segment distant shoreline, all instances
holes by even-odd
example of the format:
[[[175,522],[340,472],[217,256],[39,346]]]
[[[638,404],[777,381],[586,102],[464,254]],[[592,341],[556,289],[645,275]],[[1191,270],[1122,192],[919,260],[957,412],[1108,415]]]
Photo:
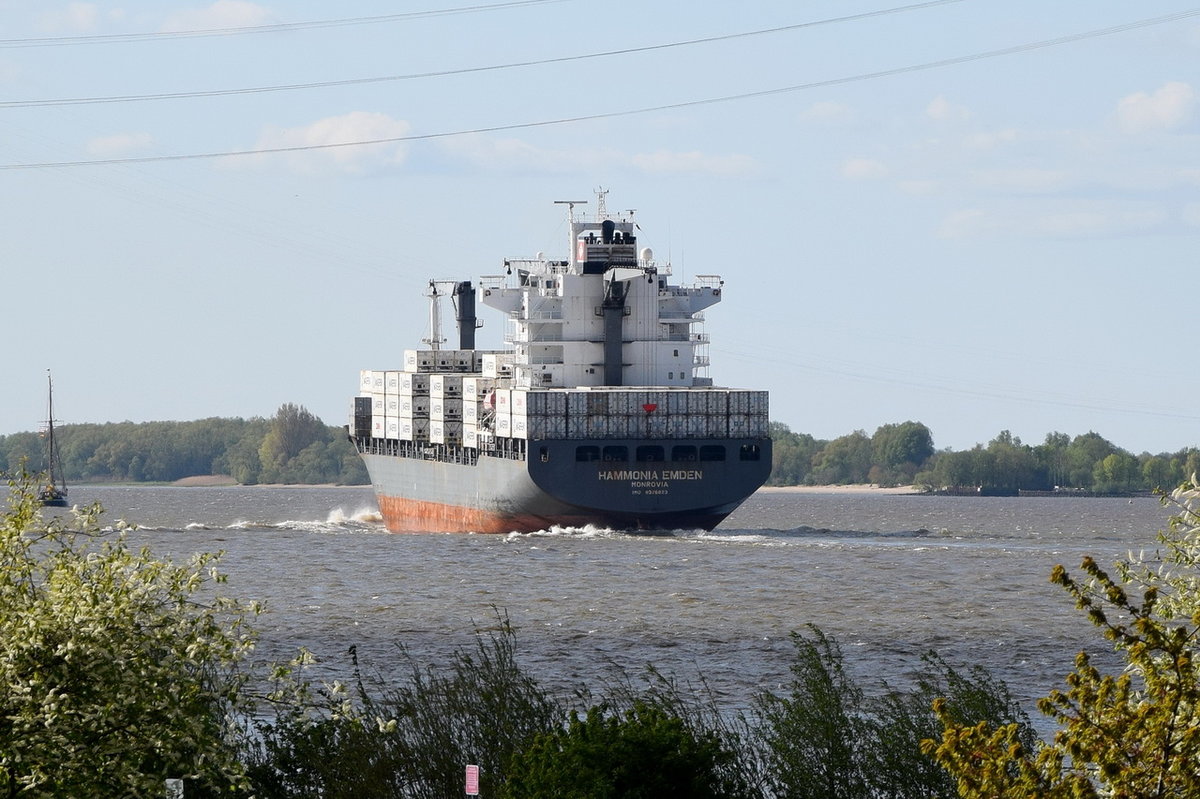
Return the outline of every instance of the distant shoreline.
[[[856,494],[883,495],[908,495],[920,493],[913,486],[883,487],[873,484],[854,484],[848,485],[794,486],[764,486],[757,490],[761,493]],[[169,485],[192,487],[228,487],[241,485],[229,475],[195,475],[175,480]],[[259,484],[251,487],[338,487],[331,484]],[[361,486],[344,486],[347,487],[369,487],[369,483]]]
[[[875,484],[853,484],[849,485],[790,486],[762,486],[757,493],[792,493],[825,494],[887,495],[916,495],[921,493],[913,485],[893,487],[881,487]]]

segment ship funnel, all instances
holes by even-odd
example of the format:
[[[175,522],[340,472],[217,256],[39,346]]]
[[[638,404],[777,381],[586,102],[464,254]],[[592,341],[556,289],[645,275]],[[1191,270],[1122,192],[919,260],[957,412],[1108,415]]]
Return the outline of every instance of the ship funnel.
[[[613,220],[605,219],[602,224],[602,242],[607,245],[612,244],[614,236],[615,224]]]
[[[456,311],[456,319],[459,335],[459,350],[475,350],[475,332],[477,325],[475,310],[475,289],[470,281],[457,282],[454,288],[454,296]]]

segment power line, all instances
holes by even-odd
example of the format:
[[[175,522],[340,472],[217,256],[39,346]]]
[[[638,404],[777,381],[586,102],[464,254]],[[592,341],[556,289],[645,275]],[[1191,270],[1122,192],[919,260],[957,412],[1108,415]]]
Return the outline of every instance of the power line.
[[[536,128],[630,116],[759,98],[813,89],[842,85],[1029,52],[1200,16],[1200,8],[1164,16],[1145,19],[1107,28],[994,50],[885,70],[759,91],[639,108],[529,122],[494,125],[469,129],[344,142],[216,152],[20,164],[0,164],[0,170],[6,170],[135,164],[276,154],[420,141]]]
[[[362,17],[209,29],[74,36],[11,39],[0,39],[0,49],[85,45],[151,41],[165,39],[194,38],[280,32],[319,28],[374,24],[433,17],[465,14],[562,2],[569,0],[514,0],[490,5],[476,5],[437,10],[418,11],[396,14]]]
[[[443,77],[555,64],[656,51],[745,38],[876,17],[960,2],[964,0],[930,0],[917,4],[765,29],[707,37],[682,41],[607,51],[475,67],[397,75],[228,89],[74,98],[0,101],[0,108],[19,108],[203,98],[336,87]]]

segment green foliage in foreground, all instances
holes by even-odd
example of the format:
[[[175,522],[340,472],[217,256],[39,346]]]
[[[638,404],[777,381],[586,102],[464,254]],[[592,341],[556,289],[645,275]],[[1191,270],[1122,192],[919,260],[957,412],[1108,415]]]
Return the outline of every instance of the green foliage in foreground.
[[[850,797],[866,799],[955,796],[951,779],[919,750],[920,740],[938,732],[933,699],[945,696],[959,718],[999,725],[1015,723],[1032,742],[1027,720],[1002,685],[980,668],[962,674],[930,654],[925,675],[910,692],[881,687],[868,699],[846,674],[837,644],[813,627],[809,636],[795,634],[794,679],[784,694],[761,693],[750,716],[721,708],[707,686],[680,685],[651,669],[640,682],[626,677],[606,685],[601,697],[581,688],[572,704],[554,698],[523,672],[516,656],[515,633],[504,617],[489,632],[478,633],[475,649],[457,651],[441,672],[419,667],[401,650],[412,671],[402,685],[370,684],[359,676],[351,689],[338,684],[321,688],[307,707],[293,707],[260,725],[249,771],[256,795],[265,799],[301,797],[460,797],[466,763],[481,765],[481,794],[516,799],[564,797],[619,799],[639,797]]]
[[[217,597],[211,588],[219,581],[212,556],[201,555],[178,567],[130,547],[123,532],[102,536],[95,506],[48,520],[41,517],[34,483],[27,477],[10,484],[9,508],[0,521],[0,715],[0,794],[24,797],[161,797],[165,778],[187,778],[192,796],[238,789],[246,784],[232,719],[245,711],[246,677],[237,667],[252,650],[253,638],[242,621],[256,609]]]
[[[194,475],[228,474],[241,484],[277,483],[358,485],[368,483],[365,469],[341,427],[327,426],[304,408],[290,403],[281,406],[271,419],[210,418],[191,422],[165,422],[90,424],[69,424],[55,427],[67,482],[170,482]],[[26,462],[33,471],[46,470],[44,443],[35,432],[0,436],[0,472],[17,473]]]
[[[978,666],[961,672],[931,653],[914,685],[903,689],[857,683],[836,642],[814,627],[793,635],[791,678],[778,692],[760,691],[747,713],[722,707],[707,686],[680,685],[653,670],[563,699],[548,693],[520,666],[513,630],[505,616],[437,668],[420,664],[402,647],[397,681],[366,680],[355,661],[352,684],[301,684],[287,667],[254,674],[247,659],[255,639],[246,622],[256,608],[219,597],[212,556],[202,555],[179,567],[130,548],[122,532],[102,532],[96,507],[46,521],[34,500],[34,483],[27,477],[10,485],[9,507],[0,522],[0,793],[12,797],[160,797],[166,777],[186,777],[188,797],[436,798],[461,796],[465,764],[480,764],[482,795],[500,797],[700,797],[826,799],[1192,797],[1200,794],[1200,488],[1185,483],[1172,497],[1178,510],[1155,555],[1121,560],[1115,578],[1085,558],[1082,582],[1057,567],[1052,575],[1126,660],[1119,675],[1103,674],[1081,655],[1066,684],[1038,705],[1059,726],[1051,742],[1038,741],[1004,685]]]
[[[1118,675],[1103,674],[1081,652],[1063,690],[1056,690],[1039,703],[1039,709],[1058,723],[1059,729],[1051,743],[1033,747],[1018,739],[1011,726],[964,722],[950,717],[940,704],[938,708],[944,730],[939,740],[930,740],[922,747],[955,776],[961,797],[972,799],[1047,797],[1053,799],[1200,797],[1200,573],[1200,489],[1188,482],[1171,495],[1178,511],[1172,518],[1169,530],[1160,534],[1161,550],[1150,557],[1131,556],[1117,564],[1118,577],[1111,576],[1088,557],[1080,565],[1087,579],[1078,581],[1059,565],[1050,578],[1073,597],[1077,606],[1123,656],[1125,667]]]

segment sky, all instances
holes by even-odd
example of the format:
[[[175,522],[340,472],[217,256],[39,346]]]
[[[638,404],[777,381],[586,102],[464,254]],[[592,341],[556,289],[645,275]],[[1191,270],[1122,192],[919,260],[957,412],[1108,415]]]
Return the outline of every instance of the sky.
[[[770,391],[771,419],[823,439],[910,420],[927,424],[938,448],[967,449],[1006,430],[1026,443],[1092,431],[1137,454],[1200,446],[1194,311],[1200,235],[1200,4],[989,0],[752,0],[746,3],[558,0],[362,2],[70,2],[0,0],[0,316],[7,340],[0,397],[0,435],[37,429],[46,417],[46,371],[53,375],[57,423],[269,417],[284,403],[300,404],[330,424],[344,424],[361,369],[401,368],[402,353],[428,335],[426,283],[500,273],[504,257],[567,257],[566,215],[558,200],[591,200],[602,186],[610,210],[636,209],[642,242],[686,284],[697,275],[721,274],[724,301],[706,312],[714,383]],[[479,347],[501,347],[504,319],[483,307]]]

